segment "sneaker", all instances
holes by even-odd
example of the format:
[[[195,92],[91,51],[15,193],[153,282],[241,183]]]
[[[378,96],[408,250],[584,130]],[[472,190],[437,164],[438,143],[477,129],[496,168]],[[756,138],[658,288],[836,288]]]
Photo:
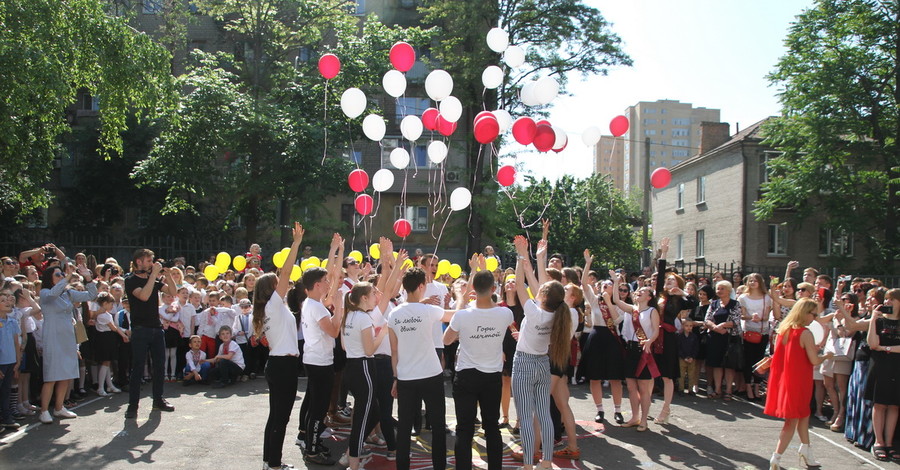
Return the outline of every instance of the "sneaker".
[[[623,416],[621,412],[615,412],[614,415],[614,419],[617,425],[623,425],[625,421]]]
[[[8,429],[10,429],[14,430],[19,428],[20,424],[13,421],[10,422],[2,423],[2,427]]]
[[[125,413],[125,418],[128,419],[135,419],[137,416],[137,409],[138,409],[137,405],[129,405]]]
[[[329,448],[324,445],[320,443],[318,443],[314,445],[314,453],[318,453],[330,458],[331,456],[331,452]]]
[[[107,388],[109,388],[108,392],[111,393],[121,393],[122,391],[122,390],[114,386],[110,386]]]
[[[333,425],[335,424],[340,426],[341,425],[347,425],[352,423],[351,418],[345,416],[340,412],[329,414],[328,419],[329,423]]]
[[[17,421],[21,421],[26,419],[26,416],[18,411],[18,409],[14,408],[12,408],[10,413],[12,418]]]
[[[246,375],[242,375],[240,378],[240,382],[247,382],[249,379],[250,378]]]
[[[256,379],[257,375],[256,373],[250,373],[249,378],[252,379]]]
[[[305,451],[306,447],[306,444],[304,439],[298,437],[298,438],[295,439],[295,446],[296,444],[299,448],[300,446],[301,451]]]
[[[394,451],[387,451],[385,455],[386,460],[389,461],[395,461],[396,459],[396,452]]]
[[[597,423],[602,423],[604,420],[605,415],[604,411],[598,411],[595,417],[594,421]]]
[[[331,438],[334,433],[334,430],[330,427],[326,427],[320,434],[320,438],[325,439]]]
[[[290,464],[284,463],[277,467],[270,467],[267,462],[263,462],[263,470],[294,470],[295,468],[294,466]]]
[[[55,410],[52,415],[61,419],[68,419],[77,418],[77,415],[69,410],[65,406],[59,410]]]
[[[27,401],[23,403],[24,408],[28,410],[36,412],[41,410],[39,407],[34,405]]]
[[[304,462],[309,463],[321,465],[334,465],[335,461],[330,459],[330,458],[322,453],[305,453],[303,459],[304,457]]]
[[[108,397],[111,395],[101,388],[97,390],[97,394],[101,397]]]
[[[20,415],[25,416],[32,416],[36,414],[34,410],[31,409],[20,403],[19,405],[18,403],[17,409]]]
[[[352,415],[352,407],[348,406],[345,406],[339,410],[339,413],[344,417],[349,419]]]
[[[155,410],[163,411],[167,412],[171,412],[175,411],[175,407],[169,403],[164,399],[160,399],[154,401],[152,409]]]
[[[49,410],[47,411],[42,411],[40,414],[39,419],[41,423],[46,424],[51,424],[54,422],[53,418],[50,413]]]

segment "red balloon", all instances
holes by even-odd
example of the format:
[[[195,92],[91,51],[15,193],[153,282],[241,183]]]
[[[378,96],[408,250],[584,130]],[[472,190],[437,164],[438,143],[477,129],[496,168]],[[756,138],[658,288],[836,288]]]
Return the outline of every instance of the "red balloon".
[[[428,130],[433,131],[437,130],[437,123],[436,121],[439,114],[438,109],[434,108],[427,108],[423,113],[421,119],[424,127]]]
[[[473,132],[474,130],[474,135],[477,141],[482,144],[487,144],[495,140],[499,134],[499,125],[495,117],[489,117],[485,116],[480,120],[475,122]]]
[[[629,127],[629,120],[624,116],[620,115],[613,118],[610,123],[610,131],[613,136],[617,137],[623,135],[628,131]]]
[[[530,117],[519,117],[514,123],[512,127],[513,136],[517,142],[523,145],[531,144],[534,140],[537,129],[535,122]]]
[[[568,144],[568,139],[561,147],[551,149],[556,153],[558,153],[562,151],[566,148]]]
[[[667,168],[661,167],[653,171],[650,178],[651,184],[654,188],[660,189],[666,187],[670,183],[672,178],[671,173]]]
[[[545,125],[553,127],[552,126],[552,124],[548,121],[546,120],[536,121],[536,125],[540,126],[541,125]]]
[[[369,177],[365,171],[361,169],[356,169],[351,172],[348,177],[348,183],[351,189],[355,192],[362,192],[368,186],[369,182]]]
[[[374,206],[374,202],[372,197],[367,194],[361,194],[355,198],[355,207],[358,213],[364,216],[369,215],[373,210]]]
[[[453,134],[457,128],[457,122],[451,122],[446,120],[442,116],[438,115],[437,120],[436,118],[437,129],[439,133],[445,136],[449,136]]]
[[[496,118],[492,112],[488,111],[482,111],[477,114],[472,122],[476,123],[481,119],[488,116]]]
[[[415,52],[412,46],[405,42],[398,42],[391,47],[389,55],[390,61],[394,68],[402,72],[406,72],[412,68],[416,60]]]
[[[410,235],[412,229],[411,224],[408,220],[404,219],[397,219],[393,225],[393,229],[396,235],[401,238],[405,238]]]
[[[499,184],[505,187],[511,186],[515,181],[516,172],[515,167],[508,165],[502,167],[498,170],[497,177]]]
[[[335,54],[325,54],[319,59],[318,66],[319,71],[322,76],[327,79],[331,79],[337,76],[341,67],[340,59]]]
[[[546,152],[552,149],[556,139],[556,135],[551,126],[544,124],[536,126],[536,131],[533,142],[535,148],[541,152]]]

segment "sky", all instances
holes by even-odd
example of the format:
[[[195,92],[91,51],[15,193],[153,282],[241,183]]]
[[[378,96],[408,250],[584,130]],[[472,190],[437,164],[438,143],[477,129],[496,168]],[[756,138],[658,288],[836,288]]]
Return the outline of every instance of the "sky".
[[[580,133],[588,126],[597,126],[608,135],[609,121],[637,102],[670,99],[691,103],[696,107],[720,108],[722,121],[730,123],[733,134],[737,123],[743,128],[780,111],[776,91],[765,78],[785,52],[783,41],[790,25],[798,14],[813,4],[813,0],[758,0],[751,2],[736,0],[583,0],[587,4],[598,9],[622,41],[623,50],[633,59],[633,66],[612,68],[607,76],[571,77],[568,89],[572,96],[560,96],[554,100],[549,121],[567,132],[570,141],[567,148],[558,154],[520,153],[517,158],[527,170],[553,180],[565,174],[586,178],[592,171],[592,150],[583,144]],[[504,148],[504,154],[515,148]]]

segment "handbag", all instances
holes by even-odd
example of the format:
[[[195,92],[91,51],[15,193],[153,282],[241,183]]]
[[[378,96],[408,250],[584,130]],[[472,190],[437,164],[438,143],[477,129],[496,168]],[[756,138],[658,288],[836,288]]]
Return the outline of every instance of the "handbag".
[[[731,336],[729,339],[729,343],[725,355],[723,363],[723,367],[728,369],[741,370],[744,362],[743,357],[743,345],[740,337],[736,336]]]
[[[753,331],[747,331],[743,333],[743,341],[754,344],[759,344],[762,340],[763,335],[759,332]]]
[[[76,343],[81,344],[89,340],[88,339],[86,328],[83,322],[79,321],[75,321],[74,329],[75,333]]]
[[[754,373],[761,375],[765,374],[771,366],[772,358],[771,356],[767,356],[762,359],[753,365],[752,369]]]

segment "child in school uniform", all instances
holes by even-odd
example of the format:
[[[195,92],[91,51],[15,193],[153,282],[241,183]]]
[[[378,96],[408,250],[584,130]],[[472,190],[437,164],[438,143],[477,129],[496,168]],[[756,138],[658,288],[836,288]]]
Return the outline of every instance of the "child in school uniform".
[[[216,292],[210,292],[207,297],[210,306],[194,317],[197,334],[201,337],[201,349],[210,357],[215,356],[216,352],[216,338],[219,326],[217,316],[219,312],[217,308],[219,294]]]
[[[194,334],[191,327],[196,311],[192,304],[188,301],[189,299],[190,291],[186,284],[177,290],[177,301],[181,309],[180,316],[180,320],[182,325],[176,353],[177,357],[176,366],[176,379],[181,379],[183,376],[183,371],[186,364],[185,359],[185,354],[190,350],[189,343],[190,337]]]
[[[115,383],[119,387],[128,386],[130,379],[132,356],[132,349],[131,342],[119,341],[117,365],[117,371]],[[116,314],[116,324],[120,331],[130,338],[131,334],[130,322],[131,324],[130,302],[127,296],[122,298],[121,303],[122,308]]]
[[[166,350],[165,363],[166,365],[164,369],[166,381],[171,383],[177,374],[177,349],[183,328],[181,304],[177,301],[173,295],[167,293],[163,293],[159,308],[159,316],[165,332],[165,342]]]
[[[209,361],[214,365],[210,375],[210,379],[215,381],[214,388],[219,388],[234,384],[240,376],[245,366],[243,355],[240,347],[232,341],[232,330],[230,326],[224,325],[219,328],[219,337],[222,342],[217,355]]]
[[[189,340],[190,349],[186,354],[186,365],[183,371],[183,386],[188,386],[195,383],[207,383],[208,378],[211,365],[207,360],[207,356],[201,349],[201,338],[197,335],[192,335]]]
[[[235,308],[237,314],[232,326],[234,333],[234,342],[238,344],[241,350],[243,356],[248,364],[242,372],[240,379],[242,382],[248,380],[252,361],[249,362],[251,345],[248,340],[252,335],[252,320],[251,316],[252,310],[252,302],[248,299],[241,299]]]
[[[697,366],[696,359],[699,353],[700,341],[699,335],[693,331],[693,328],[682,328],[682,332],[677,337],[677,345],[679,358],[680,374],[680,389],[688,393],[697,386],[696,379],[699,375],[694,371]]]
[[[0,426],[9,429],[19,429],[19,424],[14,421],[10,400],[11,388],[14,381],[18,379],[18,370],[21,360],[20,337],[21,332],[18,322],[10,315],[16,300],[11,290],[8,286],[0,290]]]
[[[99,369],[97,394],[102,397],[106,397],[111,393],[119,393],[122,391],[114,386],[112,380],[112,374],[110,369],[111,361],[118,358],[118,336],[124,342],[129,342],[129,337],[116,326],[112,311],[115,301],[111,295],[105,292],[99,294],[96,301],[100,310],[95,321],[97,333],[95,337],[94,352],[94,358],[100,365]]]

